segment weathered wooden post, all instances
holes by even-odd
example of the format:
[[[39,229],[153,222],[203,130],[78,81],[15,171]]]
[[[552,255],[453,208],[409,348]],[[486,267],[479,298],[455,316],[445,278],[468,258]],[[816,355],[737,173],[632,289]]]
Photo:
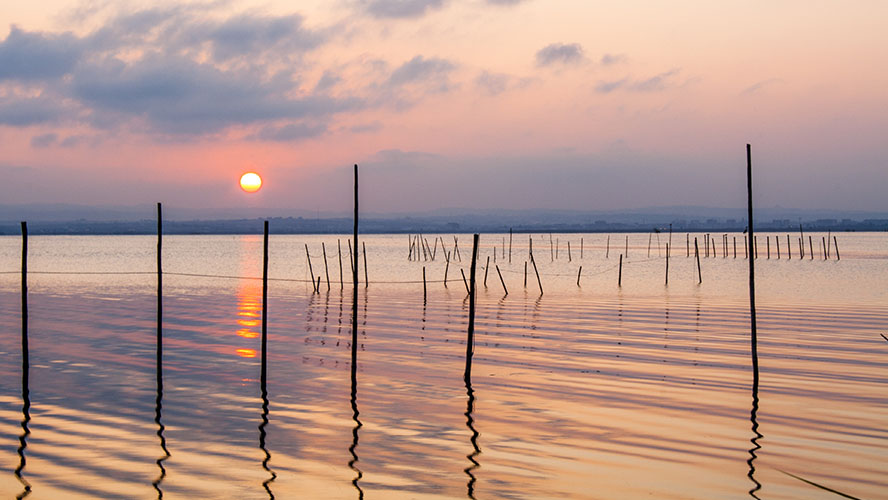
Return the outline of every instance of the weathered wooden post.
[[[502,285],[504,290],[505,295],[508,295],[508,292],[503,278],[498,266],[495,266]]]
[[[325,267],[326,281],[328,289],[328,291],[331,289],[328,265],[327,257],[324,242],[322,242],[322,248],[323,256]]]
[[[695,236],[695,254],[697,263],[698,273],[698,284],[702,284],[702,276],[700,262],[700,255],[698,247],[697,239]]]
[[[315,278],[313,272],[312,267],[309,250],[306,242],[305,247],[305,248],[308,264],[310,274],[310,278],[313,288],[314,292],[319,292],[316,287],[315,284]]]
[[[623,254],[620,254],[619,261],[618,280],[618,287],[621,287],[621,280],[622,268]]]
[[[467,382],[470,381],[471,373],[472,360],[474,349],[474,326],[476,302],[475,297],[476,292],[475,279],[476,263],[478,251],[479,236],[477,233],[473,235],[473,249],[470,274],[471,287],[469,293],[469,314],[467,338],[466,365],[464,377]]]

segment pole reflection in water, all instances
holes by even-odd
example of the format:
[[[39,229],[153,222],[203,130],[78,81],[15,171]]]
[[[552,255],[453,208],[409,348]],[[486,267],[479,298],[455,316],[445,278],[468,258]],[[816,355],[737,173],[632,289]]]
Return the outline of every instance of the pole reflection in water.
[[[466,419],[466,425],[472,434],[470,440],[473,450],[467,457],[471,464],[464,471],[468,477],[467,486],[467,498],[475,499],[474,493],[476,478],[472,471],[480,467],[480,463],[475,459],[480,455],[481,451],[478,444],[479,432],[475,429],[473,415],[475,398],[471,383],[470,376],[465,376],[465,382],[467,393],[467,408],[465,413]]]
[[[274,496],[269,484],[276,479],[276,473],[268,466],[271,456],[266,446],[266,427],[269,422],[269,403],[267,389],[267,323],[268,301],[267,289],[268,273],[268,248],[269,224],[267,219],[264,223],[263,258],[262,300],[261,329],[260,388],[262,400],[262,420],[259,426],[259,442],[260,448],[264,455],[262,466],[265,471],[269,473],[269,477],[261,484],[271,500]]]
[[[28,249],[27,238],[28,234],[26,222],[21,222],[22,237],[21,304],[22,308],[21,312],[22,324],[21,340],[22,346],[22,417],[21,426],[23,431],[19,438],[19,445],[17,452],[19,459],[19,463],[14,472],[15,476],[23,486],[23,491],[16,496],[18,500],[31,494],[31,484],[24,478],[22,473],[26,464],[25,452],[27,445],[27,438],[30,433],[29,427],[30,417],[29,374],[28,316],[27,291],[27,259]]]

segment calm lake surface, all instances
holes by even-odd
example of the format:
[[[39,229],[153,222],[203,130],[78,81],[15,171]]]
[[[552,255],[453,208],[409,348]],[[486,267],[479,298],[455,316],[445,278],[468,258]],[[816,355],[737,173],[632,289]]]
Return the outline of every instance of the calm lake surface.
[[[710,498],[840,499],[825,487],[859,498],[888,498],[888,343],[879,334],[888,334],[888,233],[840,233],[827,261],[820,246],[826,234],[813,234],[813,258],[799,259],[798,234],[780,236],[780,260],[774,233],[759,233],[756,266],[759,385],[754,395],[750,347],[748,270],[742,234],[714,235],[715,251],[701,258],[702,283],[698,283],[693,237],[703,253],[703,234],[673,233],[668,285],[664,285],[668,234],[628,234],[618,234],[555,234],[531,235],[543,293],[530,263],[524,287],[529,235],[515,233],[509,262],[509,234],[481,234],[475,350],[470,388],[464,379],[468,301],[460,270],[468,276],[472,235],[459,234],[459,253],[447,267],[440,242],[434,244],[435,260],[408,261],[408,235],[363,235],[370,285],[359,285],[358,360],[354,394],[351,379],[352,301],[348,277],[341,286],[337,237],[348,276],[348,236],[274,235],[270,238],[267,401],[260,392],[262,236],[167,236],[164,241],[162,394],[157,387],[155,238],[146,236],[36,236],[29,240],[29,406],[23,406],[19,237],[0,237],[0,374],[0,491],[6,498],[28,493],[28,498],[480,498]],[[311,251],[314,276],[321,276],[320,294],[313,293],[304,245]],[[454,235],[441,235],[448,251],[454,252]],[[617,285],[620,253],[624,255],[621,286]],[[423,300],[423,266],[428,280],[427,301]]]

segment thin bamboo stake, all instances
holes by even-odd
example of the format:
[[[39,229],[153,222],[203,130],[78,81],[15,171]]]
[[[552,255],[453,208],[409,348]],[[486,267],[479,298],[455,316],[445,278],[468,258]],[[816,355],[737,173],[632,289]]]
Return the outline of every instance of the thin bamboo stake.
[[[502,285],[504,290],[505,295],[508,295],[508,291],[505,284],[504,280],[498,266],[495,266]]]
[[[584,257],[584,239],[585,238],[581,237],[581,256],[580,254],[581,261]]]
[[[426,302],[427,298],[427,291],[426,272],[426,268],[427,267],[423,266],[423,295],[424,303]]]
[[[486,284],[489,267],[490,259],[490,255],[489,257],[488,255],[487,260],[485,267],[484,278],[483,284],[485,288],[487,288],[487,284]]]
[[[511,263],[512,253],[512,242],[513,232],[511,227],[510,226],[509,235],[509,263]]]
[[[737,257],[737,249],[736,236],[733,236],[733,256],[735,260]]]
[[[609,258],[609,241],[610,237],[608,234],[607,238],[606,249],[606,258]]]
[[[579,266],[577,278],[577,285],[579,288],[580,284],[580,280],[582,271],[582,266],[583,265]]]
[[[623,258],[623,254],[620,254],[619,261],[618,281],[618,287],[621,287],[622,264]]]
[[[527,286],[527,261],[525,261],[524,264],[524,287],[526,290]]]
[[[649,233],[649,241],[647,249],[647,258],[650,258],[650,254],[651,246],[652,241],[653,233]]]
[[[567,243],[568,259],[570,263],[572,260],[571,250],[570,241],[568,241]]]
[[[686,233],[686,248],[687,250],[686,257],[688,257],[690,256],[689,251],[689,233]]]
[[[465,274],[462,268],[460,270],[464,283],[467,293],[468,294],[470,295],[471,293]]]
[[[305,247],[305,249],[309,268],[310,276],[314,291],[316,293],[318,292],[317,288],[314,285],[314,276],[308,247],[306,242]]]
[[[781,259],[781,252],[780,247],[779,236],[775,236],[775,239],[777,251],[777,258],[778,260]]]
[[[363,258],[364,264],[365,284],[365,288],[368,287],[369,283],[368,274],[368,268],[365,242],[362,241]]]
[[[767,255],[767,259],[770,259],[770,237],[768,236],[766,236],[766,241]]]
[[[262,296],[262,312],[261,335],[261,356],[260,379],[263,382],[267,380],[267,367],[266,363],[267,357],[267,327],[268,305],[267,293],[268,287],[268,268],[269,254],[268,250],[269,232],[269,222],[265,219],[264,224],[263,251],[263,273]]]
[[[697,242],[697,238],[695,236],[695,254],[697,262],[698,276],[698,284],[702,284],[702,275],[700,261],[700,255]]]
[[[808,236],[809,244],[810,256],[810,260],[813,260],[814,256],[813,251],[812,237],[810,235]]]
[[[628,233],[625,238],[625,255],[628,260]]]
[[[837,241],[836,236],[833,236],[833,239],[836,253],[837,261],[840,260],[840,256]]]
[[[542,287],[540,278],[535,261],[532,257],[531,262],[533,266],[538,282],[538,284],[540,291],[541,296],[543,293],[543,289]]]
[[[461,262],[461,255],[459,251],[458,244],[458,240],[457,236],[454,236],[454,249],[453,253],[457,259]]]
[[[758,374],[757,341],[754,280],[754,259],[749,259],[749,283],[750,305],[751,333],[751,351],[755,388],[758,384]],[[753,212],[752,179],[751,146],[747,143],[747,183],[748,205],[748,227],[750,236],[754,235]]]
[[[337,239],[337,250],[339,265],[340,287],[342,291],[344,288],[344,279],[342,269],[342,259],[341,246],[340,239]]]
[[[665,280],[665,284],[668,285],[669,267],[669,245],[667,242],[666,247],[666,261]]]
[[[331,289],[328,265],[327,257],[324,242],[322,242],[322,248],[325,267],[326,279],[328,290],[328,291]]]
[[[446,262],[444,277],[443,283],[445,288],[447,287],[447,279],[449,267],[449,258]]]
[[[792,259],[791,248],[791,242],[789,234],[787,234],[787,247],[788,259],[790,260]]]

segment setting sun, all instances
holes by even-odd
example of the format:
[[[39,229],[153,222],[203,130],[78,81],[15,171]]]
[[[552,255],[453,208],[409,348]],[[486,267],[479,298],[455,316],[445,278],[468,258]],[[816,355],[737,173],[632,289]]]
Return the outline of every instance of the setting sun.
[[[262,184],[262,179],[257,173],[249,172],[242,175],[240,179],[240,186],[244,191],[249,193],[253,193],[257,191],[261,188]]]

